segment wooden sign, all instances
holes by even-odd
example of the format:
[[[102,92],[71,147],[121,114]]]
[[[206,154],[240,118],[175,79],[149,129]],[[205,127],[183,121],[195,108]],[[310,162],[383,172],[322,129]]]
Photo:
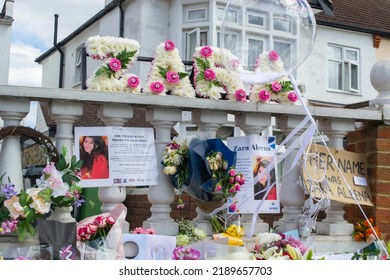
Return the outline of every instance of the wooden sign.
[[[303,169],[302,167],[303,181],[307,190],[318,195],[324,195],[324,193],[317,194],[326,189],[320,177],[326,177],[329,187],[328,195],[331,200],[337,201],[348,204],[357,204],[373,206],[372,198],[367,178],[367,168],[365,155],[332,148],[327,148],[323,145],[313,144],[310,147],[308,156],[304,156]]]

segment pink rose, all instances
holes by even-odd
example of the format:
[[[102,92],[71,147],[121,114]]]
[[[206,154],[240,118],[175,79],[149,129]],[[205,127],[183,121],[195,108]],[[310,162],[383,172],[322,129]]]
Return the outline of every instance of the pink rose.
[[[127,81],[127,83],[128,87],[133,88],[139,87],[138,86],[140,82],[140,80],[137,76],[133,75],[134,76],[130,76]]]
[[[97,225],[93,224],[88,224],[86,227],[86,232],[87,234],[91,234],[92,235],[96,233],[98,228]]]
[[[111,58],[109,64],[110,69],[115,72],[119,72],[117,71],[121,70],[121,62],[120,60],[115,58]]]
[[[213,52],[212,48],[208,46],[205,46],[201,48],[200,53],[203,57],[210,57],[213,53]]]
[[[216,79],[216,75],[214,71],[211,69],[209,68],[205,70],[204,73],[205,80],[212,81],[214,81]]]
[[[229,193],[233,193],[232,194],[236,192],[236,191],[235,187],[231,187],[229,190]]]
[[[237,101],[241,101],[242,102],[246,101],[246,94],[245,90],[241,89],[237,90],[235,93],[235,97]]]
[[[259,95],[258,93],[259,98],[262,102],[266,102],[270,99],[271,95],[269,91],[267,90],[263,90],[265,89],[261,90],[260,89]]]
[[[240,191],[241,185],[238,183],[236,183],[234,187],[235,187],[235,189],[237,192]]]
[[[168,83],[172,84],[176,84],[179,83],[180,79],[180,77],[177,73],[172,71],[168,71],[166,74],[166,78],[168,82]]]
[[[230,169],[229,172],[229,176],[236,176],[236,171],[234,169]]]
[[[271,61],[275,61],[279,59],[279,56],[277,52],[273,50],[271,50],[268,55],[268,56]]]
[[[230,66],[234,69],[232,70],[237,70],[239,68],[241,63],[240,62],[238,59],[233,59],[229,61]]]
[[[215,188],[215,191],[218,192],[222,190],[222,186],[219,184],[217,184]]]
[[[235,202],[229,206],[229,212],[236,212],[237,208],[237,203]]]
[[[165,50],[167,51],[171,51],[175,49],[175,45],[172,41],[168,40],[166,41],[165,42]]]
[[[295,102],[298,100],[298,96],[294,91],[290,91],[292,92],[289,92],[288,97],[289,101],[294,103]]]
[[[232,184],[235,182],[235,177],[229,177],[229,183]]]
[[[271,86],[271,87],[274,92],[278,92],[282,89],[282,85],[278,82],[276,81],[272,83]]]
[[[150,85],[150,88],[153,92],[158,94],[164,91],[164,86],[161,82],[157,81],[156,82],[152,82]]]
[[[106,225],[106,221],[104,217],[100,216],[96,217],[94,222],[97,226],[99,228],[104,228]]]
[[[106,223],[110,225],[111,225],[115,224],[116,220],[113,216],[110,216],[106,217]]]

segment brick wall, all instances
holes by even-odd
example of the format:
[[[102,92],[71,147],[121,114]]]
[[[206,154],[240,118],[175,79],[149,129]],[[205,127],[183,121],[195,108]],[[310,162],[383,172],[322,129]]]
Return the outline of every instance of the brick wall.
[[[352,132],[347,135],[347,150],[354,152],[366,154],[367,164],[367,176],[369,180],[369,186],[373,197],[374,207],[362,207],[368,217],[372,216],[376,218],[376,222],[382,234],[382,238],[386,240],[390,240],[390,126],[378,125],[371,126]],[[350,222],[356,222],[356,220],[364,218],[361,212],[357,205],[348,205],[346,208],[346,219]]]

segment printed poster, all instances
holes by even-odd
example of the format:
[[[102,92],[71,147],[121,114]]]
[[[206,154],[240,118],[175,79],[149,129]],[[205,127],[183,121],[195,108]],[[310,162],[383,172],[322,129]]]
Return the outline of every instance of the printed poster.
[[[259,204],[262,202],[259,213],[280,213],[279,190],[277,168],[269,168],[275,165],[276,161],[276,139],[272,136],[268,137],[262,136],[245,136],[241,137],[231,137],[227,139],[227,145],[231,150],[237,152],[235,169],[243,174],[245,178],[245,183],[236,196],[239,212],[244,213],[254,213]],[[267,186],[270,186],[270,190],[264,200],[262,200],[266,193]]]
[[[157,163],[154,138],[154,132],[152,128],[109,127],[75,127],[75,154],[77,158],[83,161],[81,172],[81,187],[133,186],[139,186],[158,185],[158,180]]]
[[[313,172],[313,167],[319,170],[319,174],[321,170],[325,174],[329,187],[329,199],[348,204],[357,204],[373,206],[372,198],[367,178],[367,167],[364,154],[350,152],[333,148],[326,148],[324,145],[312,144],[309,149],[309,153],[316,154],[322,159],[321,164],[318,168],[318,163],[315,158],[311,158],[304,163],[302,173],[305,186],[310,193],[311,186],[308,174]],[[332,155],[338,165],[332,160]],[[317,185],[321,185],[321,181]]]

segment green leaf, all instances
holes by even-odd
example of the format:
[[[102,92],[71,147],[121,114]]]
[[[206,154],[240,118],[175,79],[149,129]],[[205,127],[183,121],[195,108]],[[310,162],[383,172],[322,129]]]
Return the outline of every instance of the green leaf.
[[[127,68],[129,63],[131,59],[137,52],[138,51],[128,51],[125,49],[118,53],[119,54],[115,57],[121,61],[121,67],[122,69]]]
[[[38,193],[39,196],[45,200],[45,202],[51,202],[51,196],[53,192],[53,190],[49,188],[47,188],[43,190]]]
[[[181,79],[186,78],[184,77],[189,76],[189,74],[184,72],[178,72],[178,74],[180,78]]]
[[[169,71],[167,69],[160,67],[162,66],[157,66],[159,70],[159,74],[165,79],[166,77],[166,73]]]
[[[66,161],[65,157],[61,154],[59,157],[58,161],[55,165],[56,169],[60,171],[62,171],[68,168],[68,163]]]
[[[108,78],[112,78],[110,77],[114,75],[114,72],[106,65],[104,65],[99,68],[98,69],[95,73],[95,77],[106,76]]]
[[[19,198],[19,202],[22,207],[27,206],[31,203],[32,203],[32,198],[26,193],[25,192],[21,192],[18,196]]]
[[[197,76],[196,77],[196,82],[198,82],[204,80],[204,74],[202,71],[200,74],[199,72]]]
[[[217,80],[214,80],[213,82],[214,86],[219,87],[223,87],[222,83]]]
[[[211,67],[210,64],[211,63],[207,60],[204,60],[200,58],[196,58],[196,62],[198,67],[201,71],[202,72],[207,69]]]

